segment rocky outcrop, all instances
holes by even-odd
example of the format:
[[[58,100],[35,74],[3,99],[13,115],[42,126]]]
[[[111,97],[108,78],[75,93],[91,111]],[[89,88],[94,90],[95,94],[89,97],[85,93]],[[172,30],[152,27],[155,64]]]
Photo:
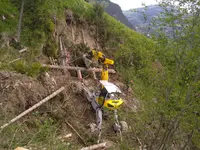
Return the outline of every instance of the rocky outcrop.
[[[124,15],[120,6],[114,3],[109,1],[109,4],[105,9],[106,12],[117,20],[124,24],[128,27],[132,29],[135,29],[133,25],[129,22],[125,15]]]

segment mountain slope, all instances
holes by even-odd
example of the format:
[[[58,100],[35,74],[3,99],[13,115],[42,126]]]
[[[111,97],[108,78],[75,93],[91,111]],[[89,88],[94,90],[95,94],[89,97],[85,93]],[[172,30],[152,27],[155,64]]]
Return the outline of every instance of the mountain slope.
[[[105,9],[105,12],[109,14],[109,15],[113,17],[117,20],[124,24],[128,27],[135,30],[135,28],[129,21],[123,13],[122,9],[121,8],[118,4],[114,3],[109,0],[88,0],[91,4],[95,4],[95,2],[98,2],[102,4]]]
[[[148,28],[151,28],[151,31],[159,27],[157,26],[150,25],[152,20],[152,18],[157,18],[159,14],[160,15],[164,10],[160,6],[156,5],[149,5],[151,6],[147,6],[147,10],[145,7],[141,8],[138,8],[133,11],[134,10],[123,11],[125,12],[123,12],[125,16],[126,16],[133,26],[135,26],[137,31],[141,33],[143,33],[148,34],[146,33],[150,32]]]
[[[128,27],[132,29],[134,29],[134,27],[129,21],[123,13],[120,6],[119,5],[114,3],[110,1],[109,4],[105,9],[105,10],[107,13],[115,18],[117,19],[115,20],[117,20],[124,24]]]
[[[133,11],[133,10],[124,11],[123,14],[124,12],[124,14],[132,24],[136,26],[140,25],[144,23],[148,23],[146,24],[150,23],[150,22],[152,18],[157,16],[162,12],[164,11],[163,8],[159,7],[161,6],[155,5],[149,5],[151,6],[146,6],[148,7],[147,9],[143,7],[144,8],[138,8]],[[146,16],[146,21],[143,15],[143,12]]]

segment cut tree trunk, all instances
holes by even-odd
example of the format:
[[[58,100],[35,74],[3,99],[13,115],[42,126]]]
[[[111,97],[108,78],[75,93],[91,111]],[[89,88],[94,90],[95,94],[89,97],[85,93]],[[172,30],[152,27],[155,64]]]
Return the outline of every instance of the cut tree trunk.
[[[80,149],[83,150],[92,150],[101,149],[105,149],[106,147],[106,142],[104,143],[102,143],[94,145]]]
[[[13,119],[11,120],[7,123],[0,127],[0,129],[3,129],[16,121],[32,111],[40,106],[51,99],[52,98],[59,94],[60,93],[66,88],[64,87],[62,87],[56,91],[44,99],[28,109],[28,110],[25,111]]]
[[[63,67],[65,66],[60,66],[50,65],[42,64],[43,67],[45,67],[53,69],[60,69],[75,70],[85,71],[94,72],[102,72],[102,69],[100,68],[89,68],[89,69],[82,67],[75,67],[67,66]],[[113,69],[108,69],[109,74],[110,73],[114,73],[113,74],[117,72]]]
[[[27,51],[27,48],[24,48],[20,50],[19,53],[22,53]]]
[[[21,7],[20,16],[18,26],[17,40],[19,42],[20,42],[21,28],[23,15],[24,5],[24,0],[22,0]]]

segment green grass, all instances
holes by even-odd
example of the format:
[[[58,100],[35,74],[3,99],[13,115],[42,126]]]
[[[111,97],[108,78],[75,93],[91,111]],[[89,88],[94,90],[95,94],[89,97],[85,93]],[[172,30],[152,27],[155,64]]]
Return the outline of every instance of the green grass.
[[[4,15],[6,19],[3,22],[1,18],[0,20],[0,33],[5,32],[9,32],[7,33],[12,34],[16,32],[16,26],[19,12],[18,11],[16,7],[8,0],[2,0],[4,1],[0,1],[0,16]]]
[[[45,148],[49,150],[69,150],[78,149],[78,144],[75,143],[69,139],[68,140],[70,141],[66,141],[62,142],[58,137],[63,134],[60,131],[60,125],[55,121],[52,119],[46,116],[46,117],[37,116],[37,118],[32,117],[31,119],[27,119],[23,122],[18,124],[14,124],[7,127],[1,132],[0,144],[0,148],[3,149],[14,149],[17,147],[23,147],[32,148],[43,149]]]

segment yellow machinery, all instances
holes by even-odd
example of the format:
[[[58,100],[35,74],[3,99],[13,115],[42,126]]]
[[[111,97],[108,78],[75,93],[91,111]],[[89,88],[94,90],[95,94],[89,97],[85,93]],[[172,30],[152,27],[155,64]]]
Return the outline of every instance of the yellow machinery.
[[[102,84],[102,88],[100,93],[96,100],[100,106],[101,107],[103,106],[108,109],[113,110],[118,109],[123,103],[123,101],[119,96],[121,93],[120,89],[115,85],[112,83],[108,82],[109,77],[108,72],[108,65],[113,65],[114,63],[114,61],[105,57],[105,56],[102,52],[98,52],[94,50],[93,50],[88,54],[88,58],[91,59],[93,59],[98,62],[98,63],[103,64],[101,76],[101,80],[100,83]]]
[[[100,106],[102,106],[110,110],[115,110],[119,108],[123,104],[123,100],[119,97],[121,93],[121,92],[117,86],[112,83],[109,82],[105,80],[101,80],[100,82],[102,85],[103,86],[99,95],[96,99],[96,100]]]
[[[114,64],[114,61],[105,57],[105,56],[102,52],[98,52],[98,51],[93,50],[86,54],[85,56],[84,54],[85,63],[87,67],[90,67],[91,61],[89,60],[93,60],[103,65],[101,75],[101,79],[100,81],[101,85],[101,89],[99,94],[90,92],[88,88],[85,86],[83,86],[84,92],[85,95],[87,99],[91,104],[96,113],[96,120],[97,128],[99,132],[98,139],[98,143],[99,143],[101,135],[102,116],[103,112],[102,108],[106,108],[110,110],[114,111],[114,122],[113,127],[115,131],[120,133],[121,136],[121,126],[118,120],[117,109],[123,104],[123,100],[120,97],[121,92],[119,88],[115,85],[107,80],[109,79],[108,72],[108,66]]]

